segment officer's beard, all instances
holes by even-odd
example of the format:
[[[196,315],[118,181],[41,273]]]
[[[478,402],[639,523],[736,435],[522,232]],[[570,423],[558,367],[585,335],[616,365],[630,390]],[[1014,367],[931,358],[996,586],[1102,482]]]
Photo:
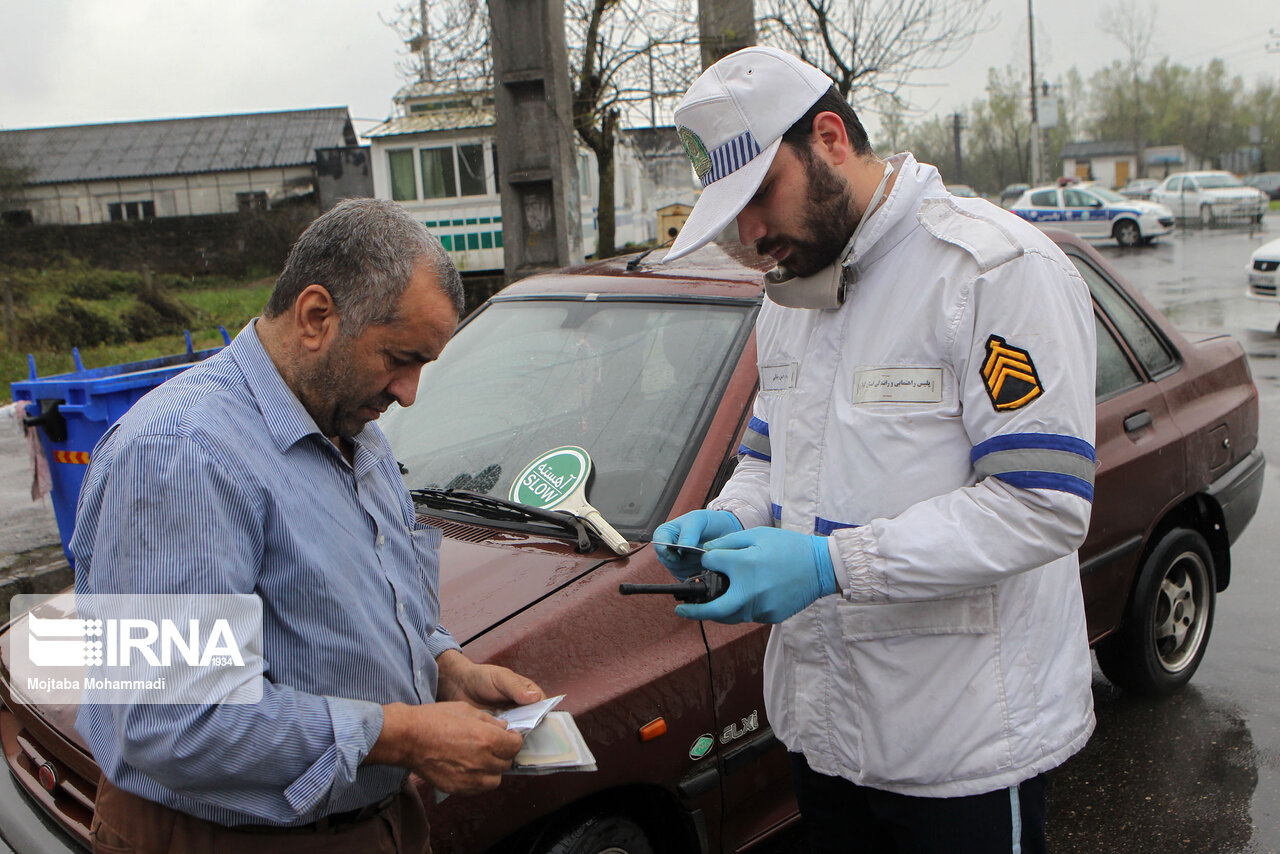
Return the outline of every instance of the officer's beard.
[[[792,249],[782,264],[792,275],[803,278],[813,275],[836,262],[843,252],[861,217],[861,212],[857,210],[851,187],[845,177],[816,156],[807,145],[792,147],[804,167],[807,185],[806,195],[810,203],[803,214],[804,237],[781,235],[757,242],[756,251],[765,256],[780,246],[787,245]]]

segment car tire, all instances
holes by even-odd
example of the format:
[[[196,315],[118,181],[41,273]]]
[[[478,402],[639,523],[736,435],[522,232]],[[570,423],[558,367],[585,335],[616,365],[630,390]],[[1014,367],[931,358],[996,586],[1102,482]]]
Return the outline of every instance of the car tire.
[[[630,819],[616,814],[603,814],[588,817],[573,824],[556,835],[552,841],[535,849],[542,854],[654,854],[654,848],[643,828]]]
[[[1201,662],[1209,641],[1216,601],[1216,577],[1212,553],[1204,537],[1193,529],[1177,528],[1166,533],[1144,561],[1119,630],[1096,644],[1098,662],[1105,676],[1118,687],[1148,696],[1167,696],[1188,682]]]
[[[1113,236],[1119,245],[1126,248],[1138,246],[1143,240],[1139,226],[1135,221],[1128,219],[1123,219],[1116,222],[1113,228]]]
[[[1201,225],[1207,227],[1212,227],[1215,221],[1215,217],[1211,206],[1207,204],[1201,204],[1199,211],[1199,220]]]

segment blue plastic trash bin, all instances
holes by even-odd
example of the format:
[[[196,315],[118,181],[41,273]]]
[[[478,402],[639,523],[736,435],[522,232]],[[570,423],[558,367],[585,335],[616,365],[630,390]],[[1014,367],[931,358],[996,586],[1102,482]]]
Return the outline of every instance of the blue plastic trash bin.
[[[73,532],[79,492],[93,449],[112,424],[149,391],[198,362],[218,352],[221,347],[195,351],[187,332],[187,352],[175,355],[94,369],[84,368],[77,348],[73,353],[76,371],[38,379],[33,357],[29,356],[30,375],[28,379],[11,383],[12,398],[18,406],[26,405],[26,424],[39,428],[51,478],[51,496],[64,553],[71,562],[69,546]],[[229,334],[219,326],[224,342],[230,343]]]

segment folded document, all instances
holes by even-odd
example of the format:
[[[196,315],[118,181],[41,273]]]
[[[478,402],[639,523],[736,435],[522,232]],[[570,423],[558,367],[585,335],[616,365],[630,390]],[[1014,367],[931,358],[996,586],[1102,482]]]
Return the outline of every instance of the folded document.
[[[597,771],[595,759],[577,727],[571,714],[563,711],[553,711],[565,695],[560,695],[540,702],[507,710],[498,715],[512,729],[524,734],[524,744],[515,758],[511,774],[546,774],[564,771]]]

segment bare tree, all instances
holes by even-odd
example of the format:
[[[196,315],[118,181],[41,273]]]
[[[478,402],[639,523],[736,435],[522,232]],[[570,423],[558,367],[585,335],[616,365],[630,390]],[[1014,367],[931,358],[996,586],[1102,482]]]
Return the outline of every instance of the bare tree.
[[[572,123],[583,144],[595,154],[599,193],[597,209],[598,239],[595,257],[607,257],[616,253],[615,145],[619,125],[625,121],[640,121],[659,112],[655,105],[661,102],[663,115],[698,72],[697,25],[689,0],[667,0],[661,3],[642,0],[565,0],[566,37],[573,94]],[[411,79],[493,85],[486,0],[436,0],[429,4],[421,1],[402,6],[388,24],[397,29],[415,51],[401,63],[400,72]]]
[[[1148,120],[1144,111],[1142,71],[1149,57],[1158,13],[1154,2],[1144,6],[1126,2],[1120,2],[1104,10],[1098,25],[1102,32],[1115,38],[1124,48],[1126,55],[1124,66],[1128,79],[1128,90],[1126,94],[1131,102],[1131,108],[1127,111],[1131,118],[1131,128],[1130,139],[1134,145],[1139,177],[1145,177],[1145,164],[1143,154],[1146,143],[1146,129]]]
[[[574,91],[573,123],[579,137],[596,155],[599,196],[597,220],[599,230],[596,257],[606,257],[616,252],[614,156],[616,131],[623,112],[656,99],[669,100],[679,96],[698,70],[697,30],[686,1],[659,10],[641,0],[567,0],[565,13]]]
[[[946,67],[966,49],[974,36],[988,27],[987,11],[991,0],[841,0],[757,0],[762,12],[758,29],[762,41],[786,49],[828,73],[846,98],[858,92],[867,103],[866,94],[891,97],[904,104],[903,92],[918,72]]]

